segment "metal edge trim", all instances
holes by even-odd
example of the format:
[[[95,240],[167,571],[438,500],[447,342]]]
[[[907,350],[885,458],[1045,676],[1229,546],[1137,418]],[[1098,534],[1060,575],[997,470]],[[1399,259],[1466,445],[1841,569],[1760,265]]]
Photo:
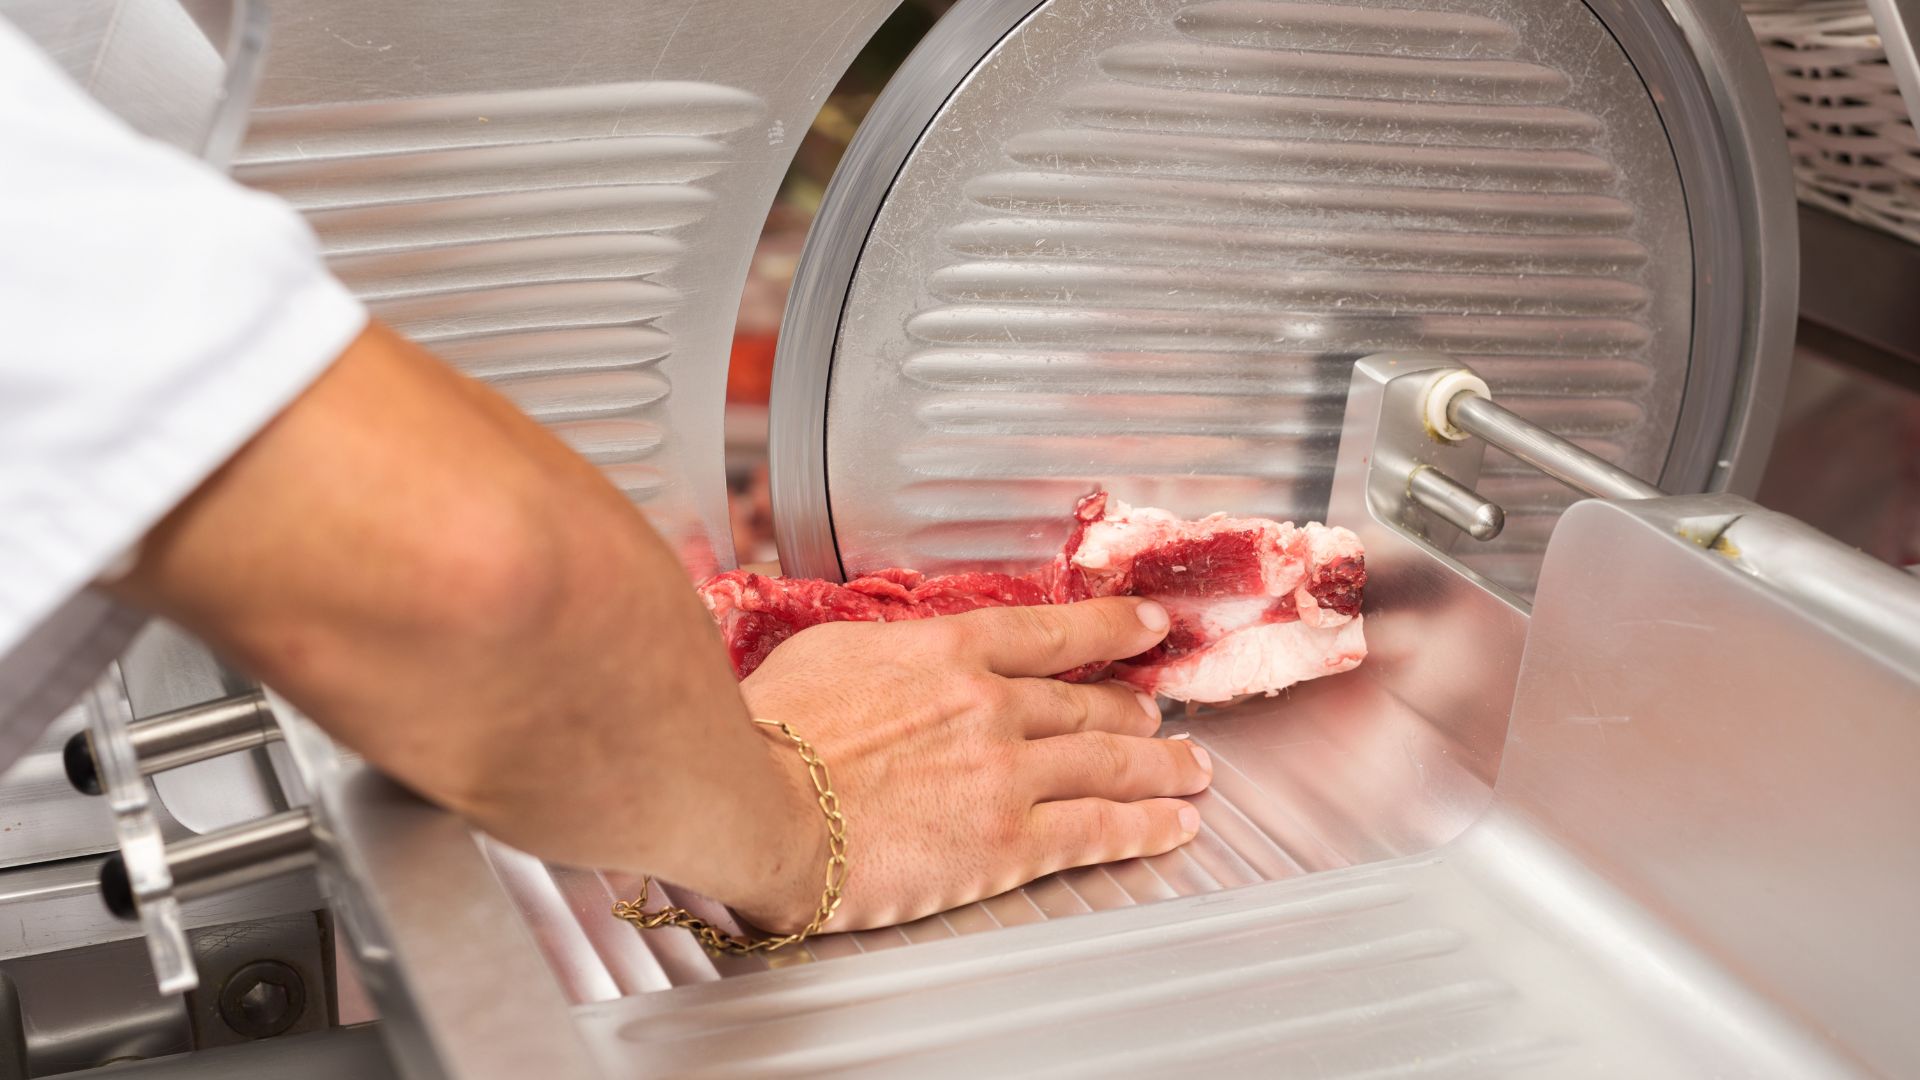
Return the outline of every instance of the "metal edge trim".
[[[1660,485],[1671,491],[1726,491],[1750,496],[1756,491],[1770,455],[1791,368],[1797,318],[1800,271],[1795,188],[1785,132],[1771,78],[1742,10],[1736,5],[1664,0],[1663,8],[1692,51],[1709,94],[1718,130],[1717,151],[1729,156],[1741,251],[1735,267],[1744,298],[1740,316],[1740,357],[1718,442],[1703,474],[1675,473],[1672,454]]]
[[[833,527],[827,469],[827,408],[832,369],[847,299],[869,234],[900,172],[932,122],[987,56],[1016,28],[1046,4],[1047,0],[967,0],[939,20],[891,79],[859,129],[831,179],[801,255],[778,337],[769,418],[769,482],[777,548],[783,575],[845,580]]]
[[[265,0],[233,0],[226,55],[227,71],[222,87],[220,100],[210,120],[202,151],[202,160],[223,173],[229,172],[235,154],[249,126],[252,104],[260,82],[270,38],[271,16]]]
[[[1732,413],[1737,407],[1736,382],[1749,357],[1742,329],[1748,298],[1738,267],[1746,260],[1747,247],[1738,212],[1735,167],[1722,114],[1704,69],[1710,62],[1662,6],[1608,0],[1585,0],[1586,6],[1615,41],[1636,72],[1662,126],[1681,189],[1693,263],[1688,352],[1680,400],[1658,481],[1663,488],[1687,492],[1702,490],[1711,482]]]
[[[381,1013],[383,1038],[402,1074],[420,1079],[522,1077],[537,1064],[546,1080],[583,1080],[608,1074],[571,1022],[561,986],[468,825],[452,814],[426,802],[356,758],[346,757],[326,733],[270,688],[265,691],[295,767],[310,790],[319,884],[355,959],[358,972]],[[482,963],[490,980],[473,980]]]

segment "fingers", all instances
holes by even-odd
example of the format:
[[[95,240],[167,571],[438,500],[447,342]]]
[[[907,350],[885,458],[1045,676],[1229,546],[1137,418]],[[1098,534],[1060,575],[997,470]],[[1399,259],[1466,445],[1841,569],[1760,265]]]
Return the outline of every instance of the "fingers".
[[[1041,873],[1167,852],[1193,838],[1200,826],[1199,812],[1190,804],[1176,799],[1156,799],[1126,803],[1091,798],[1037,804],[1032,812],[1033,859]]]
[[[1149,736],[1159,729],[1162,714],[1153,698],[1123,683],[1068,684],[1051,679],[1014,679],[1010,684],[1013,690],[1010,712],[1028,739],[1039,739],[1088,731],[1102,731],[1140,737]]]
[[[1023,769],[1036,802],[1092,797],[1130,802],[1160,797],[1190,795],[1206,789],[1212,777],[1212,764],[1206,752],[1191,741],[1141,738],[1091,731],[1028,742]]]
[[[1144,652],[1163,639],[1171,622],[1165,608],[1156,602],[1129,597],[1113,597],[1055,606],[984,609],[938,620],[957,630],[961,649],[984,662],[991,672],[1011,677],[1041,677],[1063,673],[1083,665],[1108,662]]]

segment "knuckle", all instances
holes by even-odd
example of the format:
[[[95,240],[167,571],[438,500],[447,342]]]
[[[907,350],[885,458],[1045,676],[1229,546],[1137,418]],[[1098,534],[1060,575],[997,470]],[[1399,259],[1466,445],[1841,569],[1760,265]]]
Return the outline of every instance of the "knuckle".
[[[1056,613],[1042,608],[1019,608],[1023,613],[1023,621],[1036,649],[1049,656],[1064,652],[1071,643],[1071,634],[1068,626]]]
[[[922,645],[931,650],[948,655],[958,652],[965,639],[966,629],[963,621],[966,616],[927,619],[916,624],[915,631]]]
[[[1115,641],[1123,641],[1136,635],[1140,628],[1132,603],[1126,599],[1116,597],[1097,600],[1090,603],[1097,612],[1099,629],[1108,638]]]
[[[992,816],[986,827],[987,839],[994,845],[996,850],[1011,851],[1019,850],[1028,840],[1029,826],[1024,813],[1008,812]]]
[[[1093,698],[1075,687],[1056,683],[1059,688],[1055,693],[1063,716],[1068,720],[1071,731],[1076,733],[1088,731],[1094,719]]]
[[[1152,733],[1156,726],[1141,706],[1137,695],[1131,688],[1121,684],[1114,684],[1102,688],[1104,702],[1116,718],[1116,728],[1126,734],[1144,736]]]
[[[1101,769],[1104,774],[1123,784],[1132,779],[1137,770],[1135,757],[1125,740],[1107,733],[1101,732],[1088,735],[1093,741],[1092,749],[1095,767]]]
[[[1014,781],[1020,777],[1025,763],[1023,756],[1025,749],[1024,742],[1002,739],[992,739],[983,748],[983,756],[993,782],[993,791],[1010,792],[1016,788]]]
[[[1089,835],[1083,839],[1089,849],[1102,852],[1116,846],[1123,836],[1126,824],[1120,805],[1113,802],[1101,801],[1093,803],[1087,816]]]
[[[1010,713],[1016,704],[1012,686],[1007,680],[985,673],[975,673],[954,680],[951,684],[960,697],[962,704],[971,706],[993,716],[1002,716]]]
[[[1056,818],[1054,835],[1049,838],[1049,846],[1067,856],[1069,861],[1077,861],[1082,854],[1097,844],[1101,831],[1102,808],[1096,804],[1090,804],[1082,808],[1077,806],[1074,812]]]
[[[1198,771],[1198,763],[1190,746],[1184,745],[1185,741],[1161,740],[1154,740],[1154,746],[1159,750],[1164,766],[1162,770],[1169,780],[1178,780],[1183,781]]]

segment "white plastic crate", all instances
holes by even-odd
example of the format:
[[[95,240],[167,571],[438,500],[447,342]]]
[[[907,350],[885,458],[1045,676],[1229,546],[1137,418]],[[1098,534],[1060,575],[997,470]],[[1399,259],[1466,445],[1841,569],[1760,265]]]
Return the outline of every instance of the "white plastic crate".
[[[1742,0],[1774,79],[1794,159],[1801,200],[1843,215],[1915,243],[1920,243],[1920,142],[1871,16],[1862,0]]]

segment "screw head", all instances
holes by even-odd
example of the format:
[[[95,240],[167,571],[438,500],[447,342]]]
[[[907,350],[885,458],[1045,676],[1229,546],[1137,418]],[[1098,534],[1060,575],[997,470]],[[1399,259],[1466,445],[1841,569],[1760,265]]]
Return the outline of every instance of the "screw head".
[[[279,961],[256,961],[236,971],[222,987],[219,999],[219,1010],[222,1018],[235,1033],[254,1039],[270,1037],[288,1031],[299,1019],[306,1005],[304,983],[297,970]]]

